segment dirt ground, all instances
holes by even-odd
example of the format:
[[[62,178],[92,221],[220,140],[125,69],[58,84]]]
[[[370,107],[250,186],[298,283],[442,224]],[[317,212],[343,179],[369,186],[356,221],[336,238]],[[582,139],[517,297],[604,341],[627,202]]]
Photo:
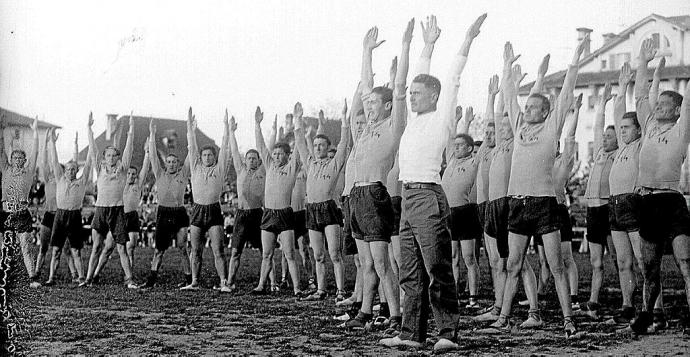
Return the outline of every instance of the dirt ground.
[[[169,252],[159,277],[160,285],[148,291],[128,290],[121,284],[122,274],[117,257],[113,256],[104,271],[100,284],[89,288],[76,288],[75,284],[67,283],[67,267],[62,267],[58,286],[40,289],[35,304],[29,312],[33,315],[29,328],[31,335],[27,348],[30,355],[83,354],[155,355],[164,354],[199,355],[233,354],[246,355],[323,355],[346,356],[376,355],[413,356],[433,354],[431,342],[419,350],[389,349],[376,345],[383,333],[376,331],[346,331],[336,326],[341,322],[332,319],[338,312],[331,298],[318,302],[299,302],[286,291],[276,295],[257,297],[245,294],[256,284],[261,255],[256,250],[247,250],[243,258],[238,284],[241,293],[233,295],[222,295],[211,289],[194,292],[180,292],[175,287],[182,279],[178,252]],[[634,337],[616,333],[617,326],[578,319],[578,326],[584,333],[578,338],[567,340],[563,337],[560,314],[552,284],[541,311],[547,327],[537,331],[515,330],[510,334],[481,334],[476,331],[486,327],[471,321],[472,311],[462,310],[459,336],[460,348],[454,355],[684,355],[690,351],[690,336],[685,334],[679,320],[687,308],[681,277],[670,256],[665,256],[664,296],[670,328],[653,336]],[[607,256],[604,289],[600,299],[610,315],[620,303],[617,275],[611,260]],[[580,271],[580,299],[588,298],[590,276],[588,256],[575,253]],[[139,248],[136,253],[135,274],[143,283],[152,253],[151,248]],[[489,305],[492,296],[486,260],[481,257],[482,302]],[[209,288],[215,283],[211,251],[205,250],[203,271],[204,285]],[[349,291],[354,283],[354,266],[350,256],[346,260]],[[514,313],[516,323],[526,318],[527,308],[517,307]],[[636,302],[639,307],[641,297],[636,293]],[[536,257],[529,257],[535,267]]]

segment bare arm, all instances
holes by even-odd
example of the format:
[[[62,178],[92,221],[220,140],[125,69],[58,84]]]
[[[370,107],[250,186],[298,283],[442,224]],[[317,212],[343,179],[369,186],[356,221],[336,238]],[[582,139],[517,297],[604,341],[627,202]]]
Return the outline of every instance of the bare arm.
[[[392,123],[393,136],[395,139],[395,147],[399,146],[399,141],[405,129],[407,117],[406,90],[406,81],[409,69],[409,55],[411,42],[413,35],[415,21],[414,18],[409,21],[403,36],[400,60],[398,64],[394,88],[394,96],[392,104]]]
[[[51,132],[51,128],[47,128],[45,138],[44,144],[45,143],[41,162],[39,170],[41,179],[44,182],[48,182],[49,174],[51,171],[51,165],[49,164],[48,151],[49,153],[48,143],[50,138],[49,137]]]
[[[56,180],[64,175],[63,171],[58,161],[56,146],[57,135],[55,133],[55,128],[50,128],[52,129],[48,129],[48,133],[46,137],[46,153],[48,157],[47,160],[55,176]]]
[[[438,26],[436,17],[433,15],[427,18],[426,27],[423,21],[419,23],[422,29],[424,44],[425,44],[417,64],[414,70],[414,75],[423,74],[430,74],[430,63],[436,42],[440,36],[441,30]]]
[[[4,170],[8,165],[9,161],[5,151],[4,138],[5,120],[5,116],[3,113],[0,117],[0,170]]]
[[[377,41],[378,35],[378,28],[374,27],[369,30],[365,36],[363,43],[363,47],[362,66],[361,75],[360,79],[363,85],[370,90],[373,86],[373,80],[372,57],[373,50],[381,45],[386,40]]]
[[[397,73],[398,60],[398,56],[395,56],[392,61],[391,66],[389,72],[389,81],[387,85],[388,88],[393,89],[394,89],[395,81]]]
[[[78,161],[79,154],[78,137],[78,132],[75,132],[74,146],[73,151],[73,159],[72,159],[76,164]]]
[[[346,161],[347,149],[349,142],[349,121],[347,117],[347,102],[345,98],[343,108],[341,114],[341,132],[340,141],[336,149],[335,159],[337,163],[341,165],[339,169],[344,165]]]
[[[131,163],[132,156],[133,150],[133,142],[134,132],[133,117],[130,111],[129,122],[129,129],[125,147],[122,154],[122,164],[125,169],[129,167]]]
[[[626,105],[627,89],[633,77],[632,70],[629,63],[626,62],[621,69],[619,76],[619,85],[618,94],[615,100],[614,113],[614,124],[616,129],[616,133],[619,145],[623,144],[620,127],[623,116],[627,110]]]
[[[84,165],[83,170],[82,176],[84,183],[89,182],[91,174],[92,168],[95,167],[98,171],[99,167],[97,160],[97,156],[98,150],[94,137],[92,128],[93,122],[92,114],[89,114],[89,120],[87,126],[87,132],[89,143],[89,149],[87,154],[87,158]]]
[[[361,96],[361,83],[359,83],[357,87],[353,96],[352,102],[352,106],[350,110],[351,115],[350,116],[350,128],[353,142],[356,142],[358,138],[357,130],[357,126],[352,122],[356,117],[359,111],[363,110],[363,104]],[[397,81],[397,76],[396,79]]]
[[[566,103],[566,96],[571,95],[575,87],[579,66],[580,58],[586,45],[590,40],[588,35],[586,35],[576,48],[572,61],[567,70],[562,89],[556,101],[554,109],[557,128],[557,136],[560,136],[565,119],[565,115],[567,112],[569,107]]]
[[[544,81],[545,76],[549,66],[550,54],[547,54],[543,59],[538,70],[537,77],[533,86],[530,91],[529,95],[541,93],[543,91]]]
[[[224,176],[224,179],[227,178],[227,172],[228,174],[227,165],[228,154],[229,128],[229,122],[227,108],[224,115],[223,124],[223,135],[220,150],[217,161],[218,171],[220,173]]]
[[[273,148],[275,147],[277,132],[277,113],[274,119],[274,121],[271,127],[271,131],[269,132],[269,136],[268,140],[267,147],[269,151],[274,149]]]
[[[141,169],[139,173],[139,184],[140,190],[144,186],[148,172],[151,166],[150,153],[148,147],[149,146],[146,146],[144,158],[143,160]],[[146,140],[149,141],[151,140]]]
[[[593,128],[594,130],[594,151],[595,153],[603,147],[603,136],[605,124],[605,108],[608,101],[612,99],[611,88],[611,84],[607,83],[604,88],[603,92],[600,98],[595,117],[595,120]]]
[[[659,88],[661,77],[661,72],[665,67],[666,60],[663,56],[654,72],[653,77],[652,84],[649,93],[649,98],[650,108],[655,108],[659,93]]]
[[[261,108],[257,106],[255,113],[255,138],[256,142],[257,150],[260,154],[261,159],[264,161],[264,164],[268,165],[268,160],[270,160],[270,154],[266,146],[263,135],[261,127],[261,123],[263,119],[263,112],[261,112]]]
[[[188,149],[187,158],[191,167],[193,163],[196,163],[200,159],[200,155],[197,144],[196,137],[196,131],[197,125],[195,117],[192,111],[192,107],[190,107],[188,111],[187,130]]]
[[[508,114],[512,129],[515,130],[517,125],[520,108],[516,105],[517,101],[517,93],[514,84],[512,65],[520,56],[520,55],[515,56],[511,42],[506,42],[504,49],[504,65],[501,86],[501,90],[503,97],[504,107]]]
[[[647,120],[652,111],[652,107],[649,100],[648,73],[648,64],[655,56],[657,51],[654,47],[653,43],[650,38],[643,41],[640,50],[638,60],[638,67],[636,73],[634,92],[635,91],[636,108],[638,119],[644,132],[646,125],[641,124]]]
[[[157,130],[155,122],[153,118],[150,118],[149,129],[150,135],[147,141],[147,145],[148,149],[147,152],[149,156],[149,160],[152,171],[156,179],[158,179],[162,173],[157,151],[155,139],[156,137],[156,130]]]
[[[229,141],[232,158],[233,163],[236,173],[239,173],[242,169],[243,165],[236,138],[235,132],[237,129],[237,124],[233,115],[230,119],[230,124]]]
[[[495,101],[496,97],[499,92],[499,80],[498,75],[493,75],[490,79],[488,88],[488,92],[487,105],[485,115],[485,124],[494,123],[495,129],[495,142],[497,146],[502,142],[504,138],[499,134],[500,122],[497,122],[495,110]],[[502,118],[502,114],[500,117]]]
[[[318,123],[317,128],[316,135],[321,135],[325,134],[325,125],[324,125],[326,118],[325,120],[325,116],[323,110],[320,110],[318,114]]]
[[[37,163],[37,159],[39,148],[38,120],[38,117],[36,117],[33,122],[32,126],[33,134],[33,144],[30,153],[28,157],[28,162],[26,167],[28,172],[34,173],[35,171]]]
[[[311,156],[308,149],[308,145],[306,139],[302,139],[305,137],[304,132],[303,109],[301,103],[297,102],[294,107],[293,118],[295,122],[295,146],[302,162],[305,168],[308,167]]]

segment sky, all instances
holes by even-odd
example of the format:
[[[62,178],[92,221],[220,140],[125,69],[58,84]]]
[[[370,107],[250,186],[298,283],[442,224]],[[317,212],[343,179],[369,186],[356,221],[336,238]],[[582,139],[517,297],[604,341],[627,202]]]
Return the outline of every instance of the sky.
[[[400,53],[402,33],[410,17],[417,20],[410,56],[411,67],[415,64],[423,45],[419,22],[432,13],[436,15],[442,32],[432,59],[431,74],[443,75],[462,42],[467,28],[476,17],[486,12],[488,17],[472,47],[462,79],[458,102],[464,106],[475,106],[475,112],[484,112],[488,81],[491,75],[501,71],[503,43],[510,40],[521,57],[519,62],[528,75],[524,83],[533,80],[542,57],[551,53],[550,73],[561,70],[570,60],[577,41],[576,27],[592,27],[592,50],[601,47],[603,33],[617,33],[651,13],[667,16],[690,14],[690,0],[633,0],[522,1],[447,0],[427,1],[392,0],[350,1],[332,0],[211,1],[68,1],[0,0],[0,106],[62,126],[63,134],[58,145],[59,156],[66,160],[71,154],[71,139],[75,131],[84,134],[89,111],[94,112],[96,136],[104,130],[106,114],[114,113],[185,119],[188,107],[193,106],[201,130],[217,141],[221,140],[223,111],[227,108],[239,120],[238,140],[243,151],[253,146],[254,110],[260,104],[266,116],[265,131],[276,113],[282,119],[298,100],[305,104],[305,115],[313,115],[321,108],[335,115],[343,98],[351,98],[359,79],[363,36],[370,27],[379,26],[379,39],[387,40],[374,52],[373,64],[377,85],[386,82],[391,59]],[[86,146],[86,135],[80,135],[80,146]]]

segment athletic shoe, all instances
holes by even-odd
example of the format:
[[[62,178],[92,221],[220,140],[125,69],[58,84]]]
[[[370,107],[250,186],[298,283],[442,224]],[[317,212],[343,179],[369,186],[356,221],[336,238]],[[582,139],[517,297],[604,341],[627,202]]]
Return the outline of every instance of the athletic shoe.
[[[667,328],[668,326],[663,310],[659,309],[654,309],[653,314],[653,322],[652,324],[647,330],[648,333],[654,333]]]
[[[346,300],[345,297],[346,292],[343,290],[338,290],[336,295],[335,300],[336,306],[340,306],[337,304],[339,303]]]
[[[518,302],[519,306],[528,306],[529,304],[529,300],[527,299],[523,300],[522,300]]]
[[[371,320],[372,314],[366,314],[359,312],[355,317],[347,321],[344,325],[345,328],[354,330],[369,329],[371,326]]]
[[[578,331],[577,330],[575,326],[575,325],[571,319],[566,319],[564,322],[564,327],[563,327],[565,335],[566,338],[570,338],[576,335]]]
[[[31,283],[30,281],[29,287],[33,289],[36,289],[41,287],[42,286],[40,282],[36,281],[32,281]]]
[[[444,353],[449,351],[458,349],[458,344],[450,340],[444,338],[440,338],[434,345],[434,352],[435,354],[440,353]]]
[[[480,309],[481,307],[479,303],[476,300],[470,299],[468,304],[464,307],[467,309]]]
[[[493,310],[496,310],[492,307],[487,311],[479,315],[473,317],[472,319],[477,322],[486,322],[497,321],[499,318],[500,310],[496,311]]]
[[[380,340],[378,344],[388,347],[406,347],[418,349],[424,345],[421,343],[416,341],[400,339],[399,335],[391,338],[385,338]]]
[[[632,323],[630,326],[631,330],[636,334],[646,334],[649,328],[653,323],[653,317],[649,312],[645,311],[641,311],[636,319]]]
[[[316,292],[300,299],[302,301],[319,301],[323,300],[327,297],[327,293],[325,291],[321,290],[317,290]]]
[[[130,281],[125,281],[125,286],[129,289],[139,289],[139,286],[136,284],[135,284],[133,280],[128,280]]]
[[[530,312],[528,315],[528,319],[523,322],[520,326],[523,329],[528,329],[541,327],[544,324],[538,312]]]
[[[218,290],[222,293],[232,293],[236,290],[232,288],[227,286],[228,285],[224,285]]]
[[[614,323],[619,324],[628,324],[634,319],[636,311],[635,307],[629,306],[625,306],[615,312],[612,319]]]
[[[198,284],[195,284],[191,283],[191,284],[181,287],[180,290],[185,291],[196,291],[200,290],[200,288]]]
[[[56,285],[55,281],[51,280],[49,280],[44,283],[43,282],[43,286],[49,287],[50,286],[54,286]]]
[[[600,305],[599,303],[587,301],[580,304],[580,310],[579,310],[577,315],[581,316],[585,316],[590,318],[594,320],[598,320],[599,318],[598,312]]]

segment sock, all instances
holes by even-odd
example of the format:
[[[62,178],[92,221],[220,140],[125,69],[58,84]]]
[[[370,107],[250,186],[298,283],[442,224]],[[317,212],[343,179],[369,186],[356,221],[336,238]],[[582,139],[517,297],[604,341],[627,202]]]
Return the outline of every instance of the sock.
[[[379,316],[386,317],[386,318],[390,317],[390,311],[388,303],[381,303],[380,306],[379,312]]]
[[[188,285],[192,283],[192,274],[185,274],[185,278],[186,282]]]
[[[358,313],[356,318],[357,318],[363,321],[369,321],[372,319],[373,315],[374,314],[369,313],[365,313],[360,310]]]
[[[576,302],[577,304],[578,299],[578,295],[571,295],[571,303],[575,304]]]

